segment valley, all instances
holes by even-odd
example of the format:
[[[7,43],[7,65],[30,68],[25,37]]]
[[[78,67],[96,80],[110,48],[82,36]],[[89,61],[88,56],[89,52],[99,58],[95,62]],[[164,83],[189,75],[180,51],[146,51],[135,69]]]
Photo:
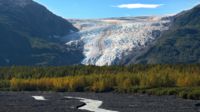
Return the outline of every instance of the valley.
[[[51,0],[0,0],[0,112],[200,112],[200,6],[196,0],[191,0],[187,2],[183,0],[170,2],[161,0],[151,1],[140,3],[131,2],[127,4],[129,0],[111,0],[65,0],[61,1]]]
[[[46,6],[40,5],[44,2],[29,0],[0,0],[0,100],[0,112],[200,112],[200,12],[200,5],[196,5],[194,8],[169,16],[160,15],[154,16],[136,16],[116,17],[109,15],[110,18],[86,19],[66,19],[63,15],[67,17],[72,14],[81,15],[81,13],[71,13],[78,8],[66,13],[60,16],[54,14],[56,11],[51,12]],[[147,5],[143,4],[121,4],[123,5],[109,7],[112,8],[129,8],[156,8],[168,5],[156,4]],[[70,8],[68,3],[65,7]]]

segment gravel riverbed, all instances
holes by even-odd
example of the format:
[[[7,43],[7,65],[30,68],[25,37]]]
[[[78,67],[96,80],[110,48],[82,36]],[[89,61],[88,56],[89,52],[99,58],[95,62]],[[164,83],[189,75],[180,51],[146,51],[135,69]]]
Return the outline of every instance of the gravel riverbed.
[[[0,112],[90,112],[86,110],[80,110],[77,108],[83,105],[84,107],[85,103],[78,100],[79,99],[67,98],[68,97],[76,97],[90,99],[94,100],[101,101],[103,102],[101,106],[99,108],[108,110],[112,111],[125,112],[200,112],[200,101],[198,100],[187,100],[175,97],[176,96],[156,96],[128,94],[105,93],[71,93],[65,92],[67,93],[47,92],[0,92]],[[32,97],[34,96],[41,96],[45,98],[45,100],[37,100]]]

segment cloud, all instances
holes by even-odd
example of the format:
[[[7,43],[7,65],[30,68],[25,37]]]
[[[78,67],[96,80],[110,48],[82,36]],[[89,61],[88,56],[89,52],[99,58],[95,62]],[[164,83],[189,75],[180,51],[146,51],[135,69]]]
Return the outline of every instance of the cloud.
[[[115,6],[113,7],[122,8],[134,9],[141,8],[157,8],[163,5],[164,4],[120,4],[122,5]]]

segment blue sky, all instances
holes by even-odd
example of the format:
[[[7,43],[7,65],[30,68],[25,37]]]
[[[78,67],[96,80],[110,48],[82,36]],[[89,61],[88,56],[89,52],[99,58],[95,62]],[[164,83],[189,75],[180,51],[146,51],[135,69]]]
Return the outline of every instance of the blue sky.
[[[33,0],[40,3],[47,7],[50,10],[56,14],[65,18],[85,18],[83,19],[90,18],[99,18],[116,17],[133,16],[154,15],[162,15],[175,14],[183,10],[189,9],[196,5],[200,3],[200,0]]]

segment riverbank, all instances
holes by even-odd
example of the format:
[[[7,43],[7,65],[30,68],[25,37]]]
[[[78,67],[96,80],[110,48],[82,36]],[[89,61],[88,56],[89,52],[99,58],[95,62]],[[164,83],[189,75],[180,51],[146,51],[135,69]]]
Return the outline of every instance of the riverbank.
[[[174,112],[196,112],[200,110],[199,105],[200,101],[198,100],[186,100],[178,98],[174,96],[159,96],[139,95],[127,94],[105,93],[73,93],[65,92],[67,93],[49,92],[0,92],[0,112],[56,112],[68,112],[90,112],[85,110],[80,110],[76,107],[84,104],[78,99],[72,97],[79,97],[93,100],[102,101],[102,105],[99,107],[102,109],[110,110],[114,111],[123,112]],[[41,96],[45,98],[47,100],[41,101],[35,100],[32,96]],[[69,96],[73,98],[67,98],[65,97],[70,97]]]

